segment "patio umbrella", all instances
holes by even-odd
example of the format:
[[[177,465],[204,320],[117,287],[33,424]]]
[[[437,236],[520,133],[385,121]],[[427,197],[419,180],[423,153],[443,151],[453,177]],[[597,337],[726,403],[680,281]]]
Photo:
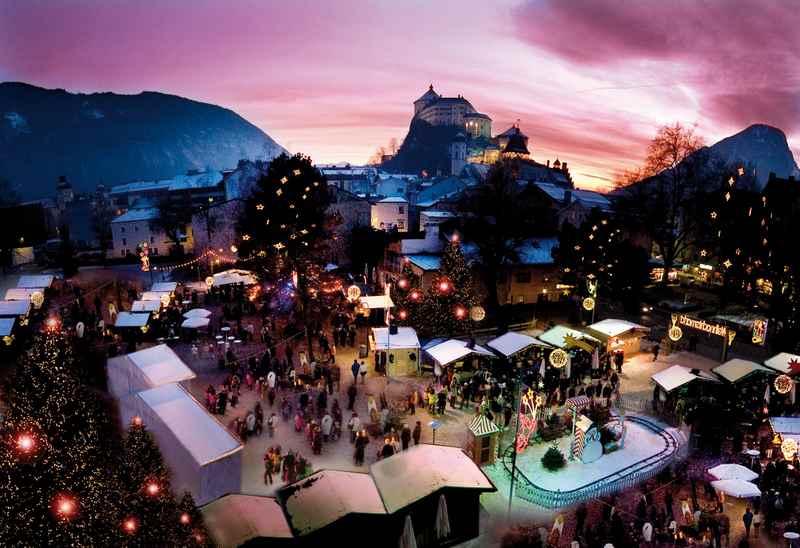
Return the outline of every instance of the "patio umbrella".
[[[599,369],[600,366],[599,361],[599,349],[595,348],[592,354],[592,364],[591,366],[593,370]]]
[[[707,470],[708,472],[718,480],[733,480],[752,481],[758,477],[757,473],[739,464],[721,464]]]
[[[191,317],[184,320],[180,326],[184,328],[195,329],[208,326],[210,319],[202,317]]]
[[[417,545],[411,519],[409,515],[406,515],[405,523],[403,531],[399,541],[399,548],[417,548]]]
[[[565,375],[567,379],[571,379],[571,357],[568,353],[567,361],[565,365]]]
[[[451,535],[451,530],[446,500],[444,494],[441,494],[439,498],[436,518],[435,527],[437,538],[442,539],[446,538]]]
[[[766,386],[765,390],[764,399],[767,404],[771,403],[770,402],[770,386],[769,382]]]
[[[540,378],[544,378],[545,374],[546,365],[545,362],[545,358],[543,357],[540,364],[539,373]]]
[[[712,481],[711,484],[715,490],[720,491],[730,496],[738,498],[753,498],[761,496],[761,491],[752,483],[738,479],[724,479],[726,480]]]
[[[197,308],[188,311],[182,315],[185,318],[198,318],[196,317],[205,318],[210,317],[212,313],[208,310],[201,308]]]

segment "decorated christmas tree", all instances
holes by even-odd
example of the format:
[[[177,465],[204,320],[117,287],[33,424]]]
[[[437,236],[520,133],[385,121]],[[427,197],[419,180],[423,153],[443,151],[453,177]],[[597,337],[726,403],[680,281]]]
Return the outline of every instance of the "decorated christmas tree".
[[[194,500],[192,496],[189,492],[185,492],[178,503],[179,520],[180,524],[178,532],[178,537],[180,546],[194,546],[210,548],[213,544],[204,523],[202,515],[197,508]]]
[[[471,330],[470,309],[479,302],[472,281],[472,274],[464,256],[461,246],[457,238],[453,238],[448,244],[441,261],[440,270],[432,285],[425,294],[421,309],[419,322],[420,330],[425,336],[445,336],[462,334]]]
[[[421,306],[423,299],[423,293],[421,287],[420,278],[415,274],[411,265],[410,261],[406,260],[403,265],[400,277],[391,287],[390,297],[395,307],[393,311],[392,323],[401,326],[418,326],[421,318]]]

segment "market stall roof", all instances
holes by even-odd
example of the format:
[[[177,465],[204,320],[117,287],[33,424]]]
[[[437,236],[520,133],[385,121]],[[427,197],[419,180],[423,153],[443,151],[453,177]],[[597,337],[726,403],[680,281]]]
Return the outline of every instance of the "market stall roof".
[[[475,437],[480,437],[492,434],[500,431],[500,429],[494,422],[489,420],[485,414],[481,413],[473,417],[468,427]]]
[[[587,327],[608,337],[617,337],[630,331],[650,331],[650,328],[635,323],[620,319],[613,319],[609,318],[595,323],[588,326]]]
[[[800,417],[770,417],[769,421],[773,431],[782,435],[786,435],[797,438],[800,434]]]
[[[718,375],[731,383],[735,383],[754,373],[761,371],[774,374],[773,371],[755,362],[742,359],[736,358],[728,361],[712,369],[712,372]]]
[[[371,465],[370,472],[380,493],[387,511],[391,514],[443,488],[457,488],[472,489],[485,492],[494,492],[496,488],[479,467],[458,447],[422,444]]]
[[[733,463],[731,464],[720,464],[714,467],[708,469],[709,474],[719,480],[734,479],[745,481],[752,481],[758,478],[759,474],[742,465]]]
[[[538,346],[550,348],[552,346],[534,337],[522,333],[514,332],[508,332],[486,343],[487,346],[495,350],[505,357],[509,357],[532,346]]]
[[[170,383],[175,383],[195,378],[195,374],[167,344],[161,344],[149,348],[109,359],[107,367],[111,376],[111,371],[116,371],[124,368],[131,370],[135,368],[135,372],[144,376],[147,386],[151,388]]]
[[[715,382],[719,382],[716,378],[706,372],[697,370],[697,373],[693,373],[691,369],[680,365],[674,365],[651,376],[652,380],[667,392],[670,392],[675,389],[685,385],[694,380],[701,380]]]
[[[177,288],[177,282],[155,282],[150,289],[150,291],[161,292],[174,292]]]
[[[471,354],[475,354],[494,358],[496,356],[489,350],[481,346],[476,344],[470,349],[467,342],[455,339],[451,339],[425,350],[430,357],[443,366],[462,359]]]
[[[131,308],[131,312],[157,312],[161,309],[161,304],[160,300],[137,300],[132,303]]]
[[[787,374],[791,373],[800,372],[800,357],[799,355],[782,352],[764,361],[765,365],[770,368],[781,373]]]
[[[150,316],[149,312],[136,313],[130,312],[119,312],[114,325],[117,327],[142,327],[148,324]]]
[[[241,442],[232,435],[225,426],[213,416],[180,385],[171,383],[137,393],[139,398],[158,416],[184,448],[189,452],[197,464],[202,466],[243,449]]]
[[[220,286],[241,283],[245,285],[253,285],[259,283],[254,273],[247,270],[235,269],[231,269],[213,275],[213,286]]]
[[[371,296],[364,296],[360,297],[360,301],[361,305],[369,309],[385,309],[394,307],[394,304],[389,295],[375,295]]]
[[[15,318],[0,318],[0,337],[10,336],[12,332],[15,322]]]
[[[145,301],[159,301],[164,294],[171,298],[171,292],[167,291],[146,291],[141,296],[140,300]]]
[[[377,350],[398,349],[408,349],[410,348],[419,349],[420,345],[416,332],[412,327],[397,327],[397,334],[390,334],[388,327],[372,328],[372,334]]]
[[[184,320],[181,324],[181,328],[195,329],[208,326],[211,320],[207,317],[191,317]]]
[[[223,548],[235,548],[252,539],[265,538],[292,538],[293,536],[282,507],[275,498],[260,496],[236,494],[229,494],[203,506],[200,510],[209,533],[219,546]]]
[[[0,300],[0,317],[19,316],[27,316],[30,310],[31,304],[29,300]]]
[[[726,479],[724,480],[712,481],[711,484],[716,491],[720,491],[730,496],[738,498],[753,498],[761,496],[761,492],[757,486],[750,482],[737,479]]]
[[[188,311],[183,314],[183,318],[192,318],[197,317],[206,318],[212,315],[211,311],[201,308],[196,308]]]
[[[559,348],[563,348],[567,346],[566,337],[571,337],[577,339],[587,339],[595,343],[599,343],[599,340],[585,333],[565,326],[560,325],[552,328],[538,336],[538,339],[546,343]]]
[[[30,300],[32,294],[36,292],[43,292],[45,288],[11,288],[6,291],[5,300]]]
[[[387,514],[386,510],[375,482],[371,476],[365,473],[328,470],[323,470],[283,488],[279,493],[279,498],[283,500],[287,518],[293,530],[299,535],[305,535],[320,529],[349,514]]]
[[[54,275],[22,275],[17,283],[17,287],[22,288],[49,288],[52,284],[54,279]]]

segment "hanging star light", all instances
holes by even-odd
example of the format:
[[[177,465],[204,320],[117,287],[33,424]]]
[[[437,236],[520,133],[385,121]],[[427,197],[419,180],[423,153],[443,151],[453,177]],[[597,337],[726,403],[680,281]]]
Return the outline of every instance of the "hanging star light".
[[[706,257],[707,253],[707,250],[703,249],[701,249],[700,252],[700,256],[702,257]]]
[[[242,237],[243,240],[245,241],[249,241],[251,238],[252,237],[248,234],[244,234]]]
[[[732,266],[732,262],[728,259],[727,259],[722,263],[726,268],[730,268]]]
[[[285,246],[283,243],[279,242],[275,244],[274,243],[274,247],[278,250],[281,250],[285,248]]]
[[[556,368],[561,368],[565,366],[567,362],[568,358],[568,354],[564,350],[559,348],[552,351],[549,358],[550,363]]]
[[[735,184],[735,179],[732,177],[730,177],[728,181],[729,185],[732,186]]]
[[[731,197],[731,196],[730,192],[726,192],[724,196],[726,201],[729,201]]]
[[[264,210],[265,206],[264,205],[259,203],[259,204],[256,205],[256,209],[260,211],[263,210]]]
[[[280,180],[281,184],[286,184],[288,182],[288,178],[284,176]]]
[[[741,176],[743,176],[745,173],[744,167],[739,167],[738,170],[738,174]]]
[[[276,190],[276,194],[277,196],[281,196],[283,192],[280,188]]]
[[[294,176],[299,176],[301,175],[301,171],[299,169],[296,169],[292,171]]]
[[[717,213],[716,211],[711,211],[710,215],[712,219],[716,219],[718,214]]]

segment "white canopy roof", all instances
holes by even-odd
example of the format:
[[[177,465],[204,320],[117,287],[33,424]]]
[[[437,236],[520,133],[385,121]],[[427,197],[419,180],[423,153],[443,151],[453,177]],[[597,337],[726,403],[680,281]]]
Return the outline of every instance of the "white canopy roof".
[[[214,282],[212,283],[216,286],[219,286],[242,283],[245,285],[253,285],[259,283],[254,273],[250,271],[237,269],[231,269],[213,275]]]
[[[330,470],[323,470],[284,489],[286,513],[292,526],[299,535],[305,535],[322,528],[349,514],[386,514],[386,509],[373,479],[370,474]]]
[[[10,336],[12,332],[14,326],[15,318],[0,318],[0,337]]]
[[[140,300],[145,301],[160,301],[161,297],[164,295],[171,297],[171,291],[146,291],[141,296]]]
[[[726,479],[724,480],[712,481],[711,484],[715,490],[720,491],[730,496],[738,498],[753,498],[761,496],[761,492],[756,485],[749,482],[737,479]]]
[[[137,300],[132,303],[131,308],[131,312],[157,312],[161,309],[161,304],[159,300]]]
[[[245,543],[249,540],[262,537],[269,538],[292,538],[292,533],[280,503],[274,498],[270,497],[235,494],[231,494],[222,497],[202,507],[201,511],[204,521],[209,533],[219,546],[223,548],[235,548]]]
[[[54,277],[53,275],[22,275],[17,283],[17,287],[22,288],[49,288],[52,284]]]
[[[195,378],[195,374],[180,358],[172,349],[164,344],[109,359],[107,365],[110,391],[118,398],[122,397],[131,393],[160,386],[169,383],[175,383]]]
[[[566,346],[565,337],[570,336],[576,339],[587,339],[595,342],[599,342],[597,339],[580,331],[560,325],[554,327],[538,336],[538,339],[546,343],[559,348],[562,348]]]
[[[165,385],[138,393],[138,397],[158,416],[184,448],[191,454],[197,464],[204,465],[241,450],[243,446],[230,432],[183,388],[177,384],[165,384]]]
[[[752,361],[736,358],[728,361],[712,369],[712,372],[733,383],[737,382],[742,379],[755,372],[762,371],[774,374],[771,370],[757,363]]]
[[[787,434],[790,435],[800,435],[800,417],[771,417],[769,420],[773,431],[774,431],[783,435]]]
[[[7,300],[30,300],[32,294],[38,291],[43,293],[45,288],[11,288],[6,291],[5,298]]]
[[[387,511],[392,513],[446,487],[457,488],[471,488],[486,491],[494,491],[495,487],[478,466],[458,447],[422,444],[412,447],[390,458],[379,461],[370,466],[370,472],[381,495]]]
[[[186,319],[182,322],[181,327],[186,328],[194,329],[209,326],[210,319],[206,317],[191,317]]]
[[[364,296],[360,297],[360,301],[361,305],[367,308],[372,309],[379,309],[392,308],[394,305],[389,295],[375,295],[373,296]]]
[[[436,361],[441,365],[445,365],[463,359],[471,354],[476,354],[491,357],[496,357],[493,353],[487,349],[479,345],[475,344],[473,348],[467,348],[467,342],[455,339],[451,339],[427,349],[426,352]]]
[[[395,349],[419,349],[420,345],[416,332],[412,327],[397,327],[397,334],[389,334],[389,328],[385,327],[372,329],[372,334],[375,341],[376,349],[380,350]]]
[[[733,479],[745,481],[751,481],[757,478],[759,474],[740,464],[721,464],[707,470],[711,475],[719,480]]]
[[[790,363],[796,363],[799,368],[800,366],[800,356],[793,354],[782,352],[764,361],[764,364],[768,367],[782,373],[787,374],[792,371]]]
[[[123,312],[118,313],[114,326],[119,327],[141,327],[147,325],[150,316],[149,312],[134,313],[130,312]]]
[[[495,350],[504,356],[509,357],[532,346],[550,347],[550,345],[534,337],[522,333],[514,332],[508,332],[488,342],[487,346]]]
[[[706,372],[700,371],[696,374],[692,373],[689,368],[679,365],[675,365],[652,375],[651,379],[668,392],[685,385],[694,380],[698,379],[707,381],[718,382],[716,378]]]
[[[15,316],[27,316],[30,310],[31,304],[29,300],[0,300],[0,316],[4,317]]]
[[[212,313],[206,309],[200,308],[196,308],[188,311],[183,314],[183,318],[194,318],[199,317],[203,318],[210,317]]]
[[[177,282],[158,282],[154,283],[150,289],[150,291],[159,292],[174,292],[177,288]]]
[[[605,320],[589,325],[588,327],[609,337],[615,337],[632,330],[650,331],[650,329],[644,326],[635,323],[620,319],[603,319]]]

